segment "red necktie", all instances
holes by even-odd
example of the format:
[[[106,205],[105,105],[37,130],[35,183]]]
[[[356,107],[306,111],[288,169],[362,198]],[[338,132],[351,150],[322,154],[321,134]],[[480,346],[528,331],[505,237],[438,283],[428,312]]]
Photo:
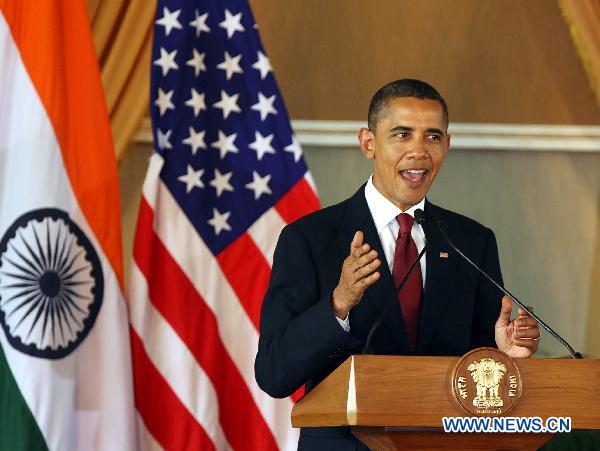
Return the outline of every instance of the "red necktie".
[[[403,316],[411,351],[415,348],[418,333],[419,319],[419,310],[422,293],[422,277],[420,265],[418,263],[412,274],[406,282],[398,296]],[[418,254],[416,245],[411,235],[411,231],[414,220],[409,214],[402,213],[395,218],[401,227],[396,242],[392,274],[396,289],[408,271],[411,265],[416,258]]]

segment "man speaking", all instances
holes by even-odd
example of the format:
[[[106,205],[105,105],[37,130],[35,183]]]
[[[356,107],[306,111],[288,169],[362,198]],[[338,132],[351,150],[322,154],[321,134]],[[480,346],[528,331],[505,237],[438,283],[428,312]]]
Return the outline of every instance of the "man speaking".
[[[360,129],[359,140],[362,154],[373,162],[373,175],[351,198],[296,221],[283,229],[275,251],[271,277],[261,312],[259,348],[255,364],[256,379],[262,390],[275,397],[287,397],[305,383],[308,392],[353,353],[361,353],[371,328],[383,313],[383,321],[372,337],[371,347],[374,354],[459,356],[476,347],[495,346],[513,357],[530,357],[537,349],[540,335],[537,322],[522,311],[511,321],[512,303],[449,247],[438,227],[441,222],[449,237],[466,255],[501,284],[502,280],[495,236],[491,230],[468,218],[433,205],[425,198],[441,167],[450,145],[447,103],[433,87],[423,81],[404,79],[385,84],[372,98],[368,114],[368,128]],[[358,450],[366,448],[354,438],[347,427],[333,428],[306,428],[301,431],[299,449],[316,450]],[[426,244],[426,251],[399,293],[397,288]],[[420,224],[414,221],[416,210],[424,211],[424,221]]]

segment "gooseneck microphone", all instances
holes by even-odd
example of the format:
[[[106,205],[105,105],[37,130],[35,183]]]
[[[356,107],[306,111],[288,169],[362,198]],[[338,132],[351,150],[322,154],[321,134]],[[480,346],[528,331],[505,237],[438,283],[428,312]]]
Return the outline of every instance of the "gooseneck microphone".
[[[384,318],[388,313],[393,304],[389,303],[378,318],[369,331],[364,347],[361,353],[364,354],[372,354],[373,352],[371,345],[373,335],[380,325]],[[399,292],[404,286],[414,271],[415,268],[426,251],[427,243],[423,248],[411,265],[409,269],[396,289],[396,297],[398,297]],[[425,216],[422,210],[418,209],[414,213],[415,222],[423,226],[425,222]]]
[[[436,224],[438,229],[441,233],[448,244],[466,261],[488,280],[497,288],[510,298],[531,317],[533,318],[548,332],[568,350],[573,359],[581,359],[583,358],[581,354],[573,349],[566,340],[565,340],[557,333],[537,315],[528,308],[511,293],[499,284],[490,276],[459,249],[449,238],[443,226],[443,220],[437,219]],[[420,210],[415,211],[415,219],[418,211],[423,216],[425,214]]]

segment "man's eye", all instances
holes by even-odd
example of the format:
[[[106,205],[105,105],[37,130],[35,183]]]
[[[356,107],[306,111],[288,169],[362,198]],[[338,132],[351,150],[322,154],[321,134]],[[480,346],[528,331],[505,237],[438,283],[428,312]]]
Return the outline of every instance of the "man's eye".
[[[409,132],[398,132],[394,135],[397,137],[401,138],[405,138],[409,137]]]
[[[437,134],[428,134],[426,138],[432,141],[441,141],[442,137],[441,135]]]

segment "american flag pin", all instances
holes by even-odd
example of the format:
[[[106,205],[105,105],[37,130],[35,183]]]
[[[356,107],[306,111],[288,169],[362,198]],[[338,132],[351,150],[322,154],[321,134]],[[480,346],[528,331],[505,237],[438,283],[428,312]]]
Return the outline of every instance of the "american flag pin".
[[[448,253],[446,252],[440,252],[439,256],[441,257],[439,258],[443,258],[447,259],[448,257]]]

